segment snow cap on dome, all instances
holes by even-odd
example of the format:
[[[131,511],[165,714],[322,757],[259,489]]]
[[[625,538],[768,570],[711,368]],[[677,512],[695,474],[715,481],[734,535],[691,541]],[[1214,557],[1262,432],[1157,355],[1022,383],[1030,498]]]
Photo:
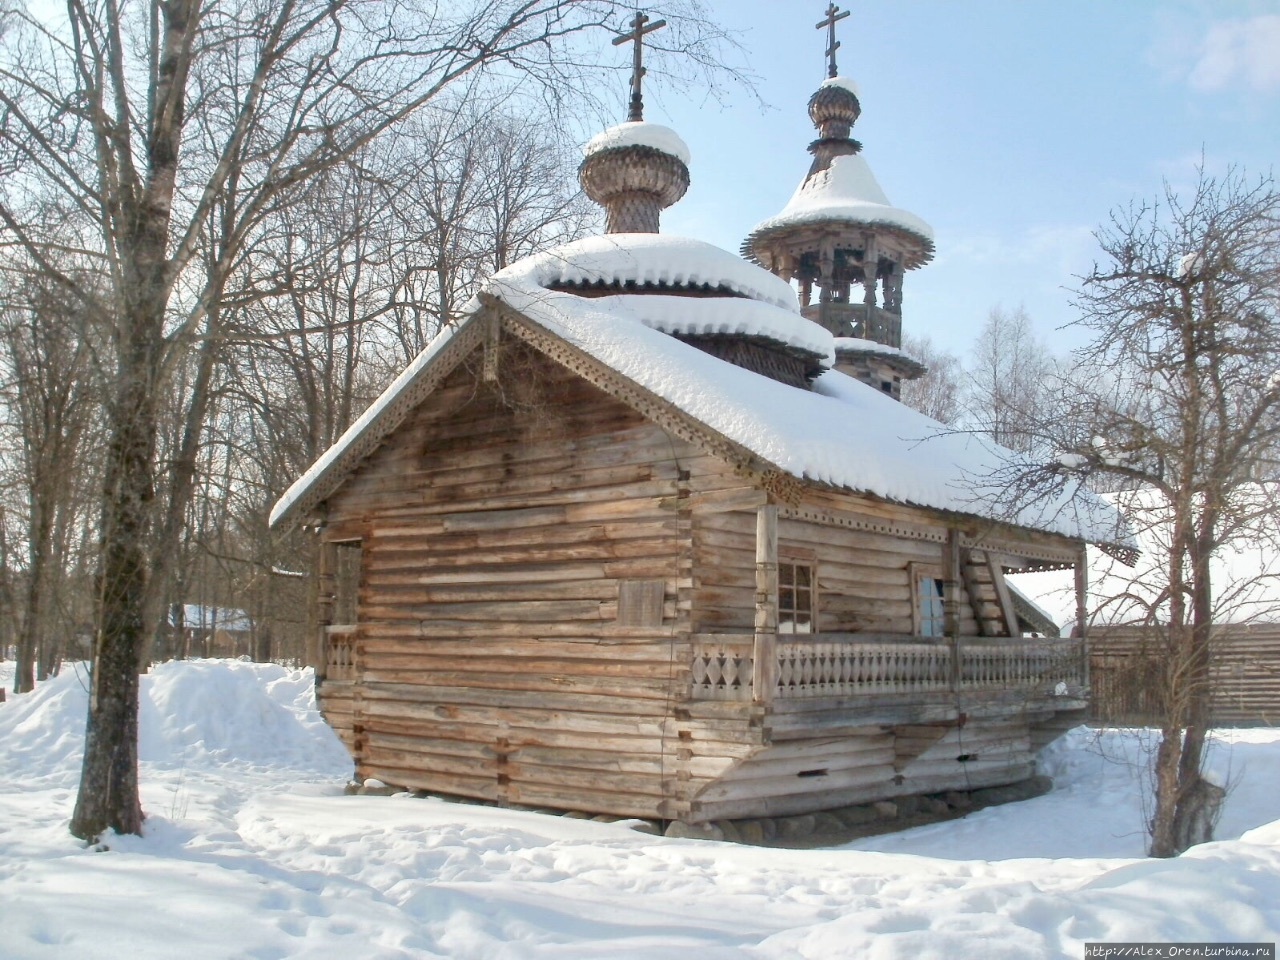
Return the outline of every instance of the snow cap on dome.
[[[579,168],[579,181],[585,193],[606,210],[606,233],[658,233],[661,211],[677,202],[687,191],[690,181],[688,166],[689,150],[681,139],[671,128],[642,121],[630,121],[610,128],[591,140],[584,150],[585,156]]]
[[[932,248],[933,230],[925,221],[910,212],[892,206],[862,154],[835,157],[828,169],[819,171],[806,178],[786,206],[779,214],[760,223],[752,235],[786,226],[827,220],[896,227],[919,238]]]
[[[851,93],[855,96],[860,96],[859,89],[855,81],[850,78],[841,76],[829,78],[822,83],[821,87],[825,88],[830,87],[839,87]]]
[[[643,121],[621,123],[602,132],[590,140],[583,149],[584,155],[589,157],[601,151],[634,146],[649,147],[674,157],[687,165],[691,159],[688,147],[675,131],[664,125]]]

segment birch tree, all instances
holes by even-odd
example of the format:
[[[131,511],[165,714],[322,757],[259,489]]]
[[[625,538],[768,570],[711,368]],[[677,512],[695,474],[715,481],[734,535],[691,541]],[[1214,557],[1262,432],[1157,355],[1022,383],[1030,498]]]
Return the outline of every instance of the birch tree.
[[[974,345],[968,368],[966,420],[1004,446],[1021,453],[1033,452],[1039,439],[1033,426],[1040,417],[1043,402],[1049,394],[1054,373],[1054,360],[1048,349],[1036,335],[1030,318],[1022,306],[1010,311],[998,306],[990,311]]]

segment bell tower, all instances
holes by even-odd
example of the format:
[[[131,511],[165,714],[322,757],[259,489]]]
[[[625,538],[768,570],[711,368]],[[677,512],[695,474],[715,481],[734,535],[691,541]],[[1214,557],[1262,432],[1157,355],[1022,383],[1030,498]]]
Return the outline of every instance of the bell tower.
[[[825,19],[815,26],[828,32],[827,78],[809,100],[808,113],[819,135],[807,148],[813,158],[809,172],[783,211],[757,225],[741,246],[743,255],[786,280],[798,283],[802,315],[826,328],[835,337],[836,368],[899,399],[901,381],[921,376],[925,367],[901,351],[903,287],[905,273],[928,262],[934,251],[932,230],[922,219],[891,204],[862,154],[862,145],[850,135],[861,114],[857,85],[839,74],[836,62],[836,24],[850,15],[831,2]]]

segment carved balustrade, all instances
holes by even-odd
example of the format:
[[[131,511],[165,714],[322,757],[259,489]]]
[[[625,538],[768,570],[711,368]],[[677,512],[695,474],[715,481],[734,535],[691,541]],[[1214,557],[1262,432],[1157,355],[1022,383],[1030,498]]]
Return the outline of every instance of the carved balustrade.
[[[778,639],[776,699],[788,699],[877,695],[906,695],[957,690],[1006,689],[1060,691],[1060,683],[1077,692],[1084,682],[1083,650],[1079,639],[995,641],[989,638],[963,638],[960,643],[959,669],[953,669],[953,649],[948,642],[932,638],[869,638],[865,635],[816,634],[802,639]],[[706,700],[750,700],[752,696],[753,644],[750,637],[703,638],[694,643],[691,664],[692,697]]]
[[[323,677],[328,680],[347,681],[355,679],[355,644],[357,635],[355,625],[331,625],[323,628],[325,657]]]

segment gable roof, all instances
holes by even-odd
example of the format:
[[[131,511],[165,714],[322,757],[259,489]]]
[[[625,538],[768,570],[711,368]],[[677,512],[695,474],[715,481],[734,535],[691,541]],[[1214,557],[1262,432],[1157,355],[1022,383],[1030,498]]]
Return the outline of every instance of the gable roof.
[[[493,316],[485,301],[508,314],[506,322],[521,324],[564,347],[567,356],[588,357],[629,387],[631,403],[638,397],[665,405],[759,466],[800,479],[872,495],[895,502],[959,513],[1087,540],[1113,542],[1123,533],[1117,512],[1096,497],[1065,497],[1037,508],[1011,512],[1003,507],[992,479],[1015,455],[979,436],[959,434],[838,371],[824,370],[809,391],[781,383],[716,358],[646,324],[648,294],[625,292],[641,283],[734,289],[756,301],[747,312],[775,338],[830,336],[798,313],[793,294],[787,307],[776,276],[700,242],[650,236],[615,235],[564,246],[528,259],[494,276],[458,326],[445,330],[316,464],[285,493],[271,514],[274,526],[328,498],[355,466],[421,402],[427,381],[437,381],[462,355],[482,342],[483,318]],[[547,288],[567,276],[609,277],[623,284],[615,297],[593,298]],[[692,315],[699,311],[698,298],[687,298]],[[724,310],[723,300],[708,310]]]

